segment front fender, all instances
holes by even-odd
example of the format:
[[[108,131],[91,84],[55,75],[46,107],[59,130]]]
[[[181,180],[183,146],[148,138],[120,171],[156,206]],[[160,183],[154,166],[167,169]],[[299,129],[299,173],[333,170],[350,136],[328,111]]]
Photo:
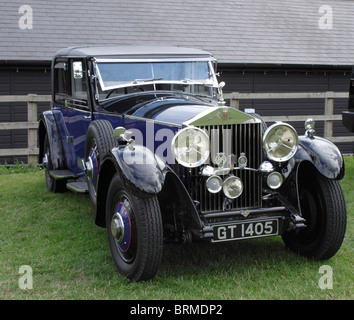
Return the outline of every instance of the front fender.
[[[163,204],[167,203],[171,205],[173,203],[185,213],[184,217],[189,227],[195,234],[196,238],[200,237],[200,231],[204,226],[200,219],[197,211],[192,199],[183,184],[173,170],[162,161],[159,157],[154,155],[149,149],[143,146],[135,146],[133,151],[127,146],[120,146],[111,150],[101,163],[98,182],[97,205],[96,224],[100,226],[105,226],[104,216],[105,200],[111,178],[117,171],[123,180],[125,186],[129,191],[138,196],[142,196],[157,195]],[[169,210],[162,210],[167,220],[173,220],[174,214]]]
[[[96,224],[102,227],[106,227],[105,220],[105,216],[106,198],[110,183],[113,176],[118,173],[123,180],[124,186],[134,195],[142,197],[147,197],[155,195],[161,191],[163,186],[166,174],[168,170],[167,166],[147,148],[143,146],[135,146],[133,151],[127,146],[119,146],[111,150],[104,158],[100,165],[98,179],[96,213]]]
[[[345,170],[344,165],[344,161],[341,153],[337,147],[331,142],[323,138],[319,137],[310,138],[306,136],[299,136],[299,147],[295,156],[295,160],[298,162],[307,161],[311,162],[318,171],[324,176],[330,179],[341,180],[344,176]]]
[[[162,190],[163,185],[167,171],[167,167],[159,157],[154,155],[149,149],[143,146],[136,145],[131,150],[129,146],[120,146],[111,150],[110,154],[114,159],[120,170],[123,179],[126,185],[138,193],[142,192],[146,194],[155,195]]]

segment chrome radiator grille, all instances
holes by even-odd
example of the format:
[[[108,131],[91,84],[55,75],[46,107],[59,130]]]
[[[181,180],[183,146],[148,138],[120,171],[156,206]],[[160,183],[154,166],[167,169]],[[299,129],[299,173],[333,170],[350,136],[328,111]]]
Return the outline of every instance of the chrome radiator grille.
[[[249,123],[244,124],[209,126],[198,126],[207,132],[211,140],[211,158],[210,165],[217,167],[212,162],[214,156],[218,153],[223,152],[227,156],[233,154],[238,158],[243,152],[248,159],[247,167],[250,168],[258,169],[262,159],[262,129],[260,123]],[[185,169],[185,176],[193,199],[199,202],[200,210],[203,213],[223,211],[225,197],[222,190],[216,194],[210,193],[206,188],[206,179],[199,174],[200,168],[195,168],[191,170]],[[227,210],[233,210],[261,207],[261,201],[262,185],[261,177],[257,172],[246,170],[233,170],[232,173],[242,179],[244,187],[244,191],[239,198],[229,201]]]

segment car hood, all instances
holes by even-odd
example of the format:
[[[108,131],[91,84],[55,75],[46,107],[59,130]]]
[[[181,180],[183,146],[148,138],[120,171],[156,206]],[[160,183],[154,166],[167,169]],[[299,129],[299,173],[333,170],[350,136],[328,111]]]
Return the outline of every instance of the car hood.
[[[196,103],[196,101],[183,100],[170,98],[162,98],[142,105],[134,111],[131,115],[145,119],[149,119],[164,123],[175,124],[176,126],[187,125],[197,126],[214,125],[230,125],[244,123],[250,123],[261,122],[250,115],[230,107],[222,106],[218,106],[217,103],[213,104],[208,104]]]
[[[187,99],[169,98],[160,98],[140,106],[133,113],[129,113],[133,116],[139,117],[147,119],[179,125],[195,117],[199,114],[215,109],[218,106],[215,104],[209,104],[197,103],[195,100],[193,101]]]

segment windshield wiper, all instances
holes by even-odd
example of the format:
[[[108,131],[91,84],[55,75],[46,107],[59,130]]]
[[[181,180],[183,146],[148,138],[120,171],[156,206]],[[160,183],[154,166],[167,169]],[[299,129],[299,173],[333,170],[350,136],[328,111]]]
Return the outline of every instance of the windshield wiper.
[[[161,77],[159,78],[154,78],[140,79],[136,79],[132,82],[135,84],[141,83],[144,82],[156,81],[163,80],[163,78]]]
[[[185,80],[180,80],[184,83],[193,82],[195,82],[195,81],[188,78],[183,79]]]
[[[203,85],[204,86],[213,87],[214,85],[214,83],[210,82],[212,83],[205,82],[194,80],[187,78],[183,79],[185,80],[181,80],[181,82],[188,84],[188,83],[191,84]]]

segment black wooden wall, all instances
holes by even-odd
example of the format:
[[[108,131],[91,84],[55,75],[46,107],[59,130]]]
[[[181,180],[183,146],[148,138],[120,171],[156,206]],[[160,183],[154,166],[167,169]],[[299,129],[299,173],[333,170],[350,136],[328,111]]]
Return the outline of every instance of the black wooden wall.
[[[316,70],[303,68],[286,69],[270,67],[245,68],[219,65],[220,80],[227,82],[223,92],[322,92],[326,91],[347,92],[349,87],[349,81],[351,68],[321,69]],[[50,67],[47,65],[31,67],[25,66],[0,67],[0,95],[25,95],[29,93],[42,94],[51,94],[51,86]],[[289,99],[287,100],[265,100],[241,101],[239,109],[254,108],[261,116],[282,115],[324,114],[324,100],[305,99],[297,100]],[[27,108],[26,103],[0,103],[0,122],[10,122],[27,121]],[[9,148],[27,148],[27,130],[0,130],[0,149]],[[351,135],[342,125],[340,120],[334,122],[334,136],[344,136]],[[335,113],[338,114],[347,109],[347,99],[335,99]],[[26,162],[28,158],[24,157],[0,157],[0,163],[13,164],[16,160]],[[353,143],[336,143],[343,153],[354,153]],[[51,106],[47,103],[40,103],[38,107],[38,115]],[[316,130],[319,135],[323,135],[323,122],[316,122]],[[300,134],[304,133],[303,123],[292,122]]]
[[[30,93],[47,95],[51,93],[51,83],[50,68],[43,67],[31,68],[11,67],[9,68],[0,68],[0,95],[26,95]],[[0,103],[0,122],[27,122],[27,103]],[[17,148],[27,148],[27,130],[18,129],[20,130],[0,130],[0,149]],[[27,156],[18,156],[16,157],[0,157],[0,164],[4,164],[6,160],[6,164],[13,164],[17,160],[21,162],[27,163]],[[38,103],[38,115],[50,107],[50,103]]]

